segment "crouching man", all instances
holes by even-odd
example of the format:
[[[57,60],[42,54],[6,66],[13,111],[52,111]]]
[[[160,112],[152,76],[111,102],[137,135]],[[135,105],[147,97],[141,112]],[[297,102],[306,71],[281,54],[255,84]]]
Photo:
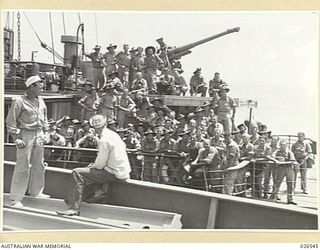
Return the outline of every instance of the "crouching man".
[[[77,168],[72,171],[72,174],[74,182],[74,186],[68,193],[65,199],[65,201],[69,209],[65,211],[57,211],[57,214],[62,215],[67,215],[71,216],[80,214],[80,205],[85,187],[90,185],[99,184],[104,184],[105,193],[109,183],[118,182],[125,182],[130,176],[131,169],[126,151],[126,147],[124,142],[116,132],[112,131],[106,127],[106,118],[101,115],[95,115],[90,120],[91,125],[100,136],[98,147],[98,153],[95,162],[88,165],[88,167],[82,168]]]

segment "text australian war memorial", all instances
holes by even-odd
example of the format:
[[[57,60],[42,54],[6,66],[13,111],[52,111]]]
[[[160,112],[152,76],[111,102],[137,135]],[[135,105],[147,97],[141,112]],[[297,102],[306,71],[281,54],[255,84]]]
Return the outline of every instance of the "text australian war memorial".
[[[217,39],[231,40],[241,32],[239,27],[229,29],[180,46],[169,46],[164,38],[155,39],[155,43],[143,47],[125,40],[120,44],[114,43],[112,37],[88,48],[85,36],[93,30],[83,22],[79,23],[77,29],[60,36],[64,53],[56,50],[52,37],[43,39],[31,21],[32,12],[16,11],[5,13],[7,18],[4,24],[4,109],[5,113],[4,166],[4,230],[115,229],[318,229],[317,209],[316,140],[297,127],[296,134],[284,135],[272,133],[272,123],[262,122],[252,112],[259,113],[257,103],[263,100],[237,98],[231,83],[224,80],[224,72],[212,70],[212,79],[204,78],[201,62],[194,61],[190,79],[185,76],[184,58],[192,53],[197,53],[198,48]],[[21,57],[24,41],[24,36],[36,36],[43,51],[31,50],[31,61]],[[36,61],[36,53],[50,53],[53,63]],[[239,109],[248,108],[248,117],[240,121],[236,119]],[[30,26],[30,34],[21,34],[21,25]]]

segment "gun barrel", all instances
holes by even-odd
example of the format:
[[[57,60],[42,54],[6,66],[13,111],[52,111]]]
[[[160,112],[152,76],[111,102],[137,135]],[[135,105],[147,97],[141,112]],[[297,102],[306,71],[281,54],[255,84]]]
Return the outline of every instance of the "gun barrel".
[[[178,54],[202,44],[226,35],[231,33],[238,32],[239,32],[240,28],[238,27],[230,29],[227,29],[229,30],[217,34],[203,39],[196,42],[192,43],[179,47],[171,49],[168,50],[168,54],[169,58],[173,57],[176,54]]]

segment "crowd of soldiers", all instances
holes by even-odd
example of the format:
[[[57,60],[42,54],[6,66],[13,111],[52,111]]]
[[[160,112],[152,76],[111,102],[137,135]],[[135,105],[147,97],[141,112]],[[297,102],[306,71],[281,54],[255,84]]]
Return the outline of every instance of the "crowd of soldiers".
[[[157,50],[154,46],[149,46],[144,49],[142,47],[132,48],[129,51],[129,45],[124,44],[122,51],[116,53],[117,45],[111,44],[106,48],[107,52],[103,54],[100,51],[102,46],[96,45],[94,48],[94,52],[85,54],[92,62],[92,84],[98,90],[103,90],[109,83],[119,87],[126,87],[130,93],[140,94],[179,95],[185,96],[189,88],[191,96],[200,94],[203,98],[207,94],[212,97],[216,96],[220,85],[225,83],[220,79],[220,74],[216,72],[213,79],[208,82],[206,82],[201,74],[201,68],[197,68],[194,72],[190,80],[189,87],[182,73],[184,72],[180,61],[173,59],[169,60],[166,46],[162,46]]]
[[[229,95],[230,87],[220,79],[220,74],[216,73],[214,78],[210,82],[209,90],[196,79],[201,78],[201,68],[196,69],[190,83],[190,91],[191,95],[199,93],[204,97],[207,89],[213,100],[204,102],[191,113],[187,114],[181,113],[177,114],[163,103],[162,99],[156,98],[150,100],[148,96],[150,87],[154,82],[149,80],[154,78],[144,78],[148,74],[137,71],[131,86],[126,85],[126,76],[130,77],[130,73],[123,68],[114,66],[120,62],[115,60],[112,68],[105,67],[105,73],[107,77],[102,86],[103,94],[99,95],[97,91],[100,82],[92,83],[88,81],[83,84],[83,96],[78,103],[82,108],[80,121],[67,116],[62,117],[59,121],[50,121],[51,131],[49,145],[91,148],[97,148],[99,139],[90,125],[89,120],[95,114],[102,114],[107,118],[108,128],[117,132],[126,143],[129,159],[132,167],[131,178],[140,180],[205,189],[209,191],[233,195],[245,196],[249,185],[252,190],[252,196],[259,199],[269,199],[277,202],[279,187],[286,176],[288,204],[295,204],[293,197],[297,175],[300,170],[301,177],[301,189],[306,195],[306,177],[307,167],[312,160],[312,152],[310,144],[305,141],[304,133],[298,133],[298,140],[289,151],[287,143],[272,135],[266,125],[253,121],[245,121],[237,126],[234,123],[236,104]],[[109,53],[114,53],[115,46],[109,46]],[[116,58],[125,58],[124,53],[118,53]],[[141,55],[143,49],[139,48],[137,53]],[[80,160],[81,154],[73,159]],[[156,52],[152,48],[151,55]],[[105,56],[106,61],[111,58]],[[164,68],[164,75],[168,74]],[[129,46],[125,45],[126,51]]]

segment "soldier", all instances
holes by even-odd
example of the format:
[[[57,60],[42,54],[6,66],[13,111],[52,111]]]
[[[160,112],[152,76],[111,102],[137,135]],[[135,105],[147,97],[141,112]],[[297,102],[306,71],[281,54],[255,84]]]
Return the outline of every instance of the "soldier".
[[[269,160],[271,156],[271,149],[266,142],[266,137],[264,136],[260,136],[258,141],[259,145],[255,146],[254,152],[253,167],[253,168],[250,173],[254,184],[253,190],[254,188],[253,196],[252,194],[253,197],[262,198],[262,182],[266,165],[265,161]]]
[[[242,136],[240,132],[242,132],[237,128],[235,128],[232,132],[231,134],[233,135],[233,140],[240,146],[242,143]]]
[[[194,111],[195,117],[195,119],[198,132],[199,131],[201,131],[201,133],[205,132],[207,127],[208,127],[209,123],[208,118],[204,116],[204,109],[200,107],[199,107]]]
[[[124,127],[126,117],[128,113],[132,111],[135,107],[136,106],[132,99],[129,97],[129,93],[128,89],[124,88],[123,91],[122,95],[119,97],[115,106],[116,109],[117,107],[117,118],[118,124],[120,129]]]
[[[296,186],[296,183],[297,175],[300,169],[301,181],[301,189],[303,192],[303,194],[308,194],[307,189],[307,174],[308,164],[311,165],[313,164],[309,162],[313,160],[312,150],[310,144],[306,141],[305,140],[305,134],[304,132],[300,132],[296,135],[298,135],[298,141],[293,144],[291,148],[291,149],[294,154],[295,158],[299,164],[294,167],[294,190]]]
[[[100,101],[100,99],[97,93],[96,92],[96,88],[94,87],[92,87],[89,93],[90,94],[85,96],[77,102],[82,107],[81,114],[81,121],[88,120],[95,114],[99,105]],[[91,84],[87,82],[86,85]]]
[[[157,83],[157,94],[162,95],[171,95],[174,93],[175,85],[175,80],[173,76],[169,75],[169,70],[168,68],[164,68],[162,72],[162,74],[159,78],[159,80]]]
[[[219,92],[219,96],[220,96],[215,104],[215,108],[218,116],[218,122],[222,124],[224,128],[224,133],[231,133],[232,129],[234,125],[234,121],[236,110],[236,105],[233,99],[226,94],[229,92],[229,88],[226,87],[222,87]]]
[[[201,74],[201,68],[197,68],[196,71],[193,72],[194,75],[191,77],[190,82],[190,95],[193,96],[193,95],[197,96],[198,93],[201,93],[201,97],[205,97],[206,95],[207,89],[207,85],[202,75]]]
[[[217,94],[220,89],[223,85],[227,86],[227,84],[223,81],[220,78],[220,73],[218,72],[216,72],[213,79],[209,81],[209,96],[212,97],[214,98],[212,99],[218,99],[218,94]]]
[[[281,140],[279,143],[280,148],[273,153],[272,156],[276,164],[275,173],[275,178],[274,191],[270,198],[270,200],[275,201],[279,191],[282,182],[284,178],[285,176],[286,178],[287,190],[287,203],[290,204],[297,205],[297,203],[293,201],[294,185],[294,175],[293,166],[296,161],[293,152],[288,149],[285,141]]]
[[[129,50],[129,46],[128,44],[124,44],[123,47],[123,51],[119,52],[116,57],[116,59],[118,67],[119,78],[124,84],[126,88],[129,88],[129,70],[131,62],[131,60]]]
[[[143,54],[143,48],[141,47],[139,47],[135,50],[134,51],[135,53],[131,60],[131,69],[129,74],[130,84],[136,79],[136,73],[141,72],[143,72],[143,70],[145,67],[144,60],[145,56]],[[143,74],[143,78],[145,77]]]
[[[240,157],[239,162],[241,162],[245,160],[250,160],[253,158],[254,154],[254,146],[249,141],[251,136],[249,134],[245,133],[241,135],[242,141],[241,145],[237,144],[239,145],[240,153]],[[250,166],[248,165],[243,168],[239,170],[235,181],[236,187],[236,191],[237,193],[241,193],[241,196],[244,197],[246,196],[245,189],[246,191],[246,177],[245,175],[248,170]]]
[[[170,158],[164,157],[163,157],[159,167],[160,169],[161,177],[162,181],[166,184],[174,184],[181,181],[181,178],[179,178],[179,173],[180,167],[177,163],[175,167],[174,167]],[[160,141],[159,145],[158,152],[163,153],[173,153],[175,149],[176,145],[176,141],[172,138],[171,139],[172,130],[164,129],[162,134],[160,135],[163,137]],[[171,172],[171,176],[167,175],[169,170]]]
[[[177,118],[177,120],[179,123],[173,130],[173,132],[172,137],[177,140],[179,138],[179,134],[183,132],[184,131],[186,131],[188,127],[187,126],[187,120],[185,115],[181,114],[179,114]]]
[[[115,106],[117,102],[117,98],[115,94],[114,93],[115,86],[111,84],[107,84],[103,89],[104,89],[105,93],[102,94],[100,102],[99,108],[98,108],[102,115],[106,117],[106,119],[114,118],[115,116]]]
[[[273,183],[275,180],[275,165],[271,163],[267,163],[265,166],[264,173],[264,194],[263,198],[266,199],[268,198],[268,194],[270,191],[270,181],[272,177],[273,179]],[[279,149],[279,145],[278,147],[280,137],[276,136],[272,136],[270,145],[271,151],[271,155],[277,150]],[[273,190],[272,192],[274,192]]]
[[[150,155],[144,155],[144,161],[143,180],[145,181],[158,182],[158,173],[159,173],[156,161],[156,156]],[[155,138],[155,133],[149,128],[145,133],[145,138],[142,139],[141,146],[142,153],[147,153],[151,154],[156,152],[158,147],[158,142]]]
[[[141,146],[140,141],[136,138],[135,138],[134,134],[131,130],[127,130],[128,132],[127,136],[124,140],[128,154],[128,156],[132,171],[130,175],[132,179],[141,180],[142,168],[142,160],[141,155],[136,154],[141,150]]]
[[[95,51],[93,53],[87,54],[85,55],[92,60],[93,79],[93,83],[96,88],[99,89],[104,85],[103,66],[102,67],[103,60],[103,56],[100,52],[101,46],[97,45],[94,48]]]
[[[115,48],[116,50],[117,46],[118,45],[110,44],[107,48],[108,51],[103,55],[103,61],[104,69],[105,81],[106,83],[109,78],[110,73],[111,75],[111,72],[116,72],[117,70],[117,66],[116,53]]]
[[[223,158],[222,163],[222,169],[224,169],[224,178],[223,193],[228,195],[232,195],[233,193],[234,188],[235,180],[238,174],[238,170],[228,170],[228,169],[238,165],[239,164],[240,152],[239,146],[237,145],[235,141],[232,140],[231,135],[232,134],[224,134],[224,140],[226,147],[224,160]]]
[[[156,55],[155,54],[156,50],[154,46],[150,46],[146,47],[145,52],[146,55],[144,59],[144,66],[145,64],[144,71],[145,77],[147,81],[148,84],[149,94],[155,94],[156,92],[155,79],[156,81],[157,70],[161,70],[162,69],[164,64],[162,60]]]
[[[209,120],[209,124],[206,129],[206,131],[209,137],[213,137],[215,135],[215,131],[218,129],[220,134],[224,133],[223,132],[223,125],[220,123],[218,123],[217,118],[218,120],[217,116],[212,116]]]
[[[258,145],[259,141],[258,129],[259,128],[255,127],[253,129],[252,127],[250,141],[253,145]]]
[[[200,179],[201,177],[204,181],[207,189],[209,189],[209,185],[213,186],[212,191],[215,192],[221,192],[221,187],[219,187],[221,184],[221,177],[218,165],[219,165],[218,152],[216,148],[211,146],[209,139],[203,139],[202,141],[203,145],[200,149],[197,157],[191,165],[191,171],[190,169],[191,176],[196,177],[195,179]],[[198,168],[201,167],[201,170]],[[202,172],[202,176],[201,175]]]
[[[182,75],[182,74],[184,71],[180,68],[174,68],[172,71],[172,75],[175,79],[175,88],[174,95],[178,95],[178,96],[182,94],[184,97],[188,89],[188,87],[187,83],[185,79]]]
[[[147,94],[148,85],[146,80],[143,77],[142,72],[137,72],[136,75],[136,79],[134,79],[131,85],[130,94],[131,92],[133,94],[132,99],[135,100],[136,100],[136,94],[137,92],[141,92],[145,94]]]

